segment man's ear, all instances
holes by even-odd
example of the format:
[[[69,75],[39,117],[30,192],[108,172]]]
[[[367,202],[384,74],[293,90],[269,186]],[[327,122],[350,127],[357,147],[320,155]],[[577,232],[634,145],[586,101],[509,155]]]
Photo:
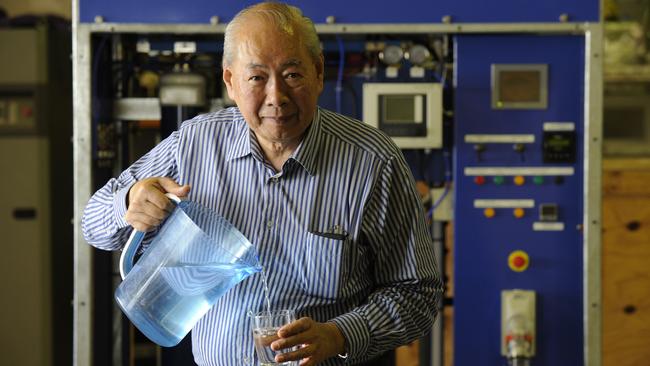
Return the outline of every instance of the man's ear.
[[[235,100],[234,97],[234,92],[232,84],[232,76],[233,78],[232,72],[229,67],[225,67],[223,70],[222,76],[224,83],[226,86],[227,92],[230,99]]]

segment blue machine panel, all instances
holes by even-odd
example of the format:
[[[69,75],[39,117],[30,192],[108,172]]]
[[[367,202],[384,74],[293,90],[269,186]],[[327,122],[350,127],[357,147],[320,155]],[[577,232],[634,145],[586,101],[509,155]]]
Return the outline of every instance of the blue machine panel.
[[[338,0],[322,1],[310,0],[308,1],[286,1],[298,6],[317,23],[324,23],[327,16],[334,15],[338,23],[439,23],[443,16],[450,15],[454,22],[473,23],[518,22],[557,22],[560,14],[568,14],[571,21],[599,21],[599,0],[576,0],[572,1],[552,0],[534,2],[515,0],[500,0],[488,1],[462,0],[439,2],[416,0],[405,3],[386,2],[382,5],[379,1],[364,0],[354,1]],[[223,22],[229,21],[241,8],[259,1],[231,1],[193,0],[180,1],[170,0],[115,0],[111,1],[95,0],[79,0],[80,14],[80,22],[93,22],[96,15],[102,15],[107,22],[121,23],[209,23],[210,17],[217,14]]]
[[[480,365],[504,365],[505,361],[501,354],[501,291],[508,289],[535,290],[537,297],[535,338],[537,354],[531,365],[575,366],[583,364],[583,240],[581,228],[583,217],[583,174],[584,38],[579,36],[463,35],[456,37],[455,152],[455,229],[454,326],[455,364],[459,366]],[[532,110],[494,110],[491,106],[491,64],[548,64],[548,108]],[[544,163],[542,157],[543,122],[574,122],[577,141],[575,163]],[[484,184],[477,184],[474,177],[465,174],[467,167],[547,167],[573,168],[575,172],[557,181],[555,176],[543,176],[543,182],[533,182],[534,176],[524,174],[525,184],[515,185],[512,176],[504,176],[501,184],[493,183],[494,176],[486,175]],[[464,141],[467,134],[515,134],[534,135],[534,142],[527,144],[523,153],[513,151],[513,143],[487,143],[483,152],[477,154],[474,143]],[[475,208],[476,199],[534,199],[534,208],[525,208],[523,218],[513,217],[513,208],[495,208],[495,216],[487,219],[482,208]],[[559,221],[565,228],[560,231],[534,231],[533,223],[540,220],[538,211],[540,203],[555,203],[559,209]],[[526,251],[531,259],[529,269],[516,273],[508,267],[508,255],[515,250]]]

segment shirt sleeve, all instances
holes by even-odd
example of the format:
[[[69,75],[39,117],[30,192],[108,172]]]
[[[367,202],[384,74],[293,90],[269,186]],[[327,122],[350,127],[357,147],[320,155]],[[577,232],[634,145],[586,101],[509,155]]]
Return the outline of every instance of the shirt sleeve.
[[[374,253],[375,260],[373,267],[376,287],[365,304],[332,320],[339,328],[345,337],[348,362],[354,363],[367,360],[387,351],[408,343],[428,333],[438,312],[438,308],[443,291],[443,287],[435,259],[433,242],[424,219],[424,213],[414,186],[414,181],[402,156],[398,154],[387,161],[376,182],[364,212],[362,227],[363,236]]]
[[[100,249],[107,250],[117,250],[122,248],[131,231],[130,226],[124,219],[126,212],[126,198],[130,188],[139,180],[149,177],[169,177],[178,182],[177,156],[179,132],[175,131],[168,137],[123,172],[116,178],[111,179],[91,197],[85,208],[81,223],[83,236],[88,243]]]

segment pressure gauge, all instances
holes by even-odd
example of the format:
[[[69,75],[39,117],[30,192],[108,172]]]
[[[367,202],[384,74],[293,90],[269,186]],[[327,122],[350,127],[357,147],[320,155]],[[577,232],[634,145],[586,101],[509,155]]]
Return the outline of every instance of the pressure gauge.
[[[421,45],[412,45],[406,54],[406,58],[414,65],[421,66],[425,63],[431,59],[431,54],[429,50],[425,46]]]
[[[396,45],[387,45],[384,50],[379,53],[379,59],[387,65],[395,65],[400,63],[404,55],[402,48]]]

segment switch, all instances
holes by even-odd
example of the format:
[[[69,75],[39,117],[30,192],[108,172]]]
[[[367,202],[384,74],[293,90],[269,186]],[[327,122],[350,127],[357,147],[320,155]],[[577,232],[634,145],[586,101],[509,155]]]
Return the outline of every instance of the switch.
[[[504,177],[502,176],[496,176],[492,178],[494,179],[493,180],[494,184],[498,185],[502,185],[505,181]]]
[[[495,208],[485,208],[483,212],[485,217],[488,218],[492,218],[494,217],[496,213],[494,209]]]
[[[508,264],[511,270],[517,272],[523,272],[529,267],[530,263],[530,259],[527,253],[521,250],[517,250],[509,254],[508,260]]]
[[[562,176],[557,176],[554,178],[554,182],[556,185],[560,185],[564,183],[564,177]]]
[[[515,176],[513,180],[515,185],[520,186],[524,184],[525,183],[525,179],[524,176],[518,175],[519,176]]]
[[[482,161],[482,153],[488,148],[483,144],[479,143],[474,145],[473,148],[477,155],[477,159],[478,161]]]
[[[486,180],[484,176],[475,176],[474,179],[474,183],[477,185],[484,185]]]
[[[542,185],[544,182],[544,177],[542,176],[535,176],[533,179],[534,184],[538,185]]]
[[[522,208],[516,208],[513,210],[513,214],[515,218],[521,218],[525,216],[525,210]]]
[[[513,150],[518,153],[521,153],[525,151],[525,145],[521,143],[515,143],[513,146]]]
[[[513,146],[513,150],[519,154],[522,162],[525,162],[525,157],[524,153],[525,149],[525,145],[522,143],[515,143]]]

